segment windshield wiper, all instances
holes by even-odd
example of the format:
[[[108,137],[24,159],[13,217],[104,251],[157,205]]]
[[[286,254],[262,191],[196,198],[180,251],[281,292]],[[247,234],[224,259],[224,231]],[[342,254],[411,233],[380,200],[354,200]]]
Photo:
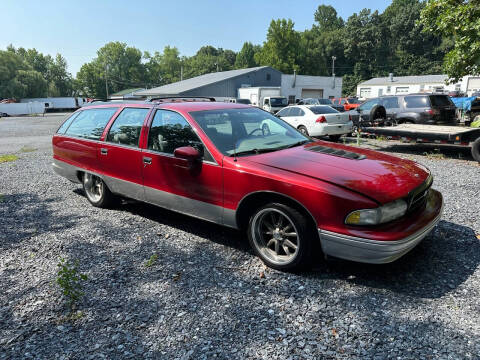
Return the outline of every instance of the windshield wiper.
[[[300,141],[296,143],[291,144],[282,148],[283,149],[291,148],[302,145],[306,143],[311,142],[311,140],[303,140],[301,141]]]
[[[242,155],[253,154],[257,154],[269,152],[279,150],[276,148],[267,148],[261,149],[253,148],[255,149],[246,150],[234,153],[229,155],[231,157]]]

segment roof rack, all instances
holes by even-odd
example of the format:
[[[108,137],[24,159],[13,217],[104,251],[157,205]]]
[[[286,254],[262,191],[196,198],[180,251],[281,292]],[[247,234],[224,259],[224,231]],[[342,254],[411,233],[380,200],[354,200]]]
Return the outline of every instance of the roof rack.
[[[206,101],[215,102],[216,101],[214,97],[194,96],[168,96],[164,97],[156,97],[145,100],[148,102],[189,102],[202,101]]]

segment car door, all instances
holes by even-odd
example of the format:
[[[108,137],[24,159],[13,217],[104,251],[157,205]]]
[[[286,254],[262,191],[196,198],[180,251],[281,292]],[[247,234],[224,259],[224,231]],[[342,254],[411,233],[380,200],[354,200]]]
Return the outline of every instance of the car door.
[[[150,108],[129,107],[125,107],[111,123],[104,141],[99,147],[97,156],[104,180],[111,191],[133,199],[144,200],[142,170],[142,153],[139,147],[141,131]]]
[[[184,116],[174,111],[162,109],[157,109],[149,126],[148,137],[146,147],[143,151],[143,178],[145,201],[158,205],[162,207],[218,223],[222,223],[223,213],[223,178],[222,167],[216,162]],[[191,146],[199,150],[202,155],[202,160],[198,163],[190,164],[185,160],[174,157],[174,149],[185,146]]]

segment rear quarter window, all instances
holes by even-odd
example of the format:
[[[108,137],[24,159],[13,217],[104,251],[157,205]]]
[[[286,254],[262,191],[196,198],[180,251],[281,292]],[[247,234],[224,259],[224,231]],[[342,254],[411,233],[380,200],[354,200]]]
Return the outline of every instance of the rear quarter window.
[[[428,107],[430,106],[430,102],[428,96],[407,96],[404,98],[405,102],[405,106],[408,108],[415,108]]]
[[[432,95],[434,96],[430,96],[430,99],[432,106],[448,106],[453,105],[453,101],[452,103],[448,96],[440,95]]]
[[[114,107],[115,108],[99,108],[82,110],[73,120],[64,133],[66,135],[74,136],[94,140],[99,140],[103,132],[105,127],[118,108]]]

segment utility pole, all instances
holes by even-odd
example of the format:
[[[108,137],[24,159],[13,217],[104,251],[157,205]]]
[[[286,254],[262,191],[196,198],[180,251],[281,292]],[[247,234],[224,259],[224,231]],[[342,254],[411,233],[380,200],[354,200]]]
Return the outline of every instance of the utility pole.
[[[108,69],[109,67],[107,63],[105,69],[106,69],[105,76],[106,95],[106,99],[107,101],[109,97],[108,82]]]
[[[333,83],[332,88],[335,88],[335,80],[334,65],[336,58],[335,56],[332,56],[332,73]]]
[[[216,65],[216,72],[219,72],[219,67],[218,63],[213,64]]]
[[[183,79],[183,64],[181,67],[180,81],[184,80]]]

